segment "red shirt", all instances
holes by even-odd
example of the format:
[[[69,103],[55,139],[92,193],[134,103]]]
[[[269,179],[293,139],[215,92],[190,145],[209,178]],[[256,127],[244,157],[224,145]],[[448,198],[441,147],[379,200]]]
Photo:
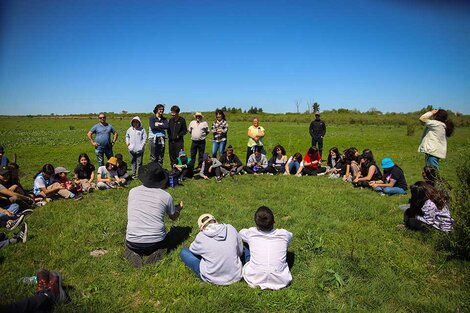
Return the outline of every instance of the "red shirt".
[[[317,152],[312,159],[309,154],[305,154],[303,160],[304,164],[307,163],[311,163],[313,161],[320,161],[321,159],[321,157],[319,153]],[[312,164],[305,166],[305,164],[304,167],[313,169],[317,169],[319,167],[319,163],[314,163],[316,164]]]

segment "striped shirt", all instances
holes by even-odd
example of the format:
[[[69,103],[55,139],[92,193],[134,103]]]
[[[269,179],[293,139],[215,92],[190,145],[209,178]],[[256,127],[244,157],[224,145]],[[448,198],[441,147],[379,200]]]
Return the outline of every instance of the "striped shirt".
[[[435,204],[435,203],[430,200],[427,200],[421,209],[424,215],[417,215],[416,218],[422,222],[439,230],[446,232],[450,232],[452,229],[453,220],[448,209],[447,204],[443,209],[439,210]]]

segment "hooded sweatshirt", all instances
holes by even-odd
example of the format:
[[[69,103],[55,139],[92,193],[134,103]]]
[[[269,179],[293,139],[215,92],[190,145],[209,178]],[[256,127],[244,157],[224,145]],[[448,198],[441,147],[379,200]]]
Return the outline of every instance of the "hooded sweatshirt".
[[[142,125],[140,118],[136,116],[130,121],[131,127],[127,129],[126,136],[126,143],[130,152],[137,153],[143,153],[147,136],[146,132]],[[133,121],[136,120],[139,122],[139,126],[135,129],[132,125],[132,121]]]
[[[243,247],[241,239],[236,229],[231,224],[220,224],[214,223],[206,226],[204,230],[198,233],[195,239],[190,245],[189,250],[194,254],[202,257],[200,264],[200,270],[201,280],[218,285],[229,285],[242,279],[242,264],[240,258],[243,251]]]

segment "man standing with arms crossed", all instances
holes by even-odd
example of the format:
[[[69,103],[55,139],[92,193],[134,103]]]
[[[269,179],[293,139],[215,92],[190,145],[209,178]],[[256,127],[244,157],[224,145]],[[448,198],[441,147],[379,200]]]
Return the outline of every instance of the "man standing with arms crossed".
[[[309,132],[312,138],[312,147],[316,147],[318,142],[318,149],[321,157],[322,155],[323,143],[323,139],[326,133],[326,126],[325,122],[320,119],[320,113],[316,111],[315,116],[315,120],[312,121],[309,128]]]
[[[118,134],[112,126],[106,122],[106,117],[105,113],[101,112],[98,117],[99,119],[99,123],[95,124],[90,130],[87,134],[87,136],[90,142],[94,147],[96,156],[97,156],[98,166],[104,166],[103,156],[106,155],[107,159],[113,156],[113,146],[116,142],[118,138]],[[96,136],[95,140],[93,140],[93,134],[97,135]],[[113,138],[111,141],[111,134],[113,134]]]

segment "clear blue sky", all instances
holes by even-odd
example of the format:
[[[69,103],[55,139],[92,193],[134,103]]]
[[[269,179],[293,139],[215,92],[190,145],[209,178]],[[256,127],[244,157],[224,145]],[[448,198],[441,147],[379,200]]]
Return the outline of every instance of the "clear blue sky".
[[[301,112],[307,110],[307,101],[314,100],[325,110],[343,107],[365,111],[373,107],[385,112],[415,111],[428,104],[470,114],[470,4],[466,1],[385,0],[317,1],[178,1],[103,1],[1,0],[0,9],[0,114],[63,114],[108,111],[150,112],[156,103],[179,104],[183,111],[206,111],[225,106],[248,108],[252,106],[262,107],[267,112],[296,112],[296,100],[301,101]]]

